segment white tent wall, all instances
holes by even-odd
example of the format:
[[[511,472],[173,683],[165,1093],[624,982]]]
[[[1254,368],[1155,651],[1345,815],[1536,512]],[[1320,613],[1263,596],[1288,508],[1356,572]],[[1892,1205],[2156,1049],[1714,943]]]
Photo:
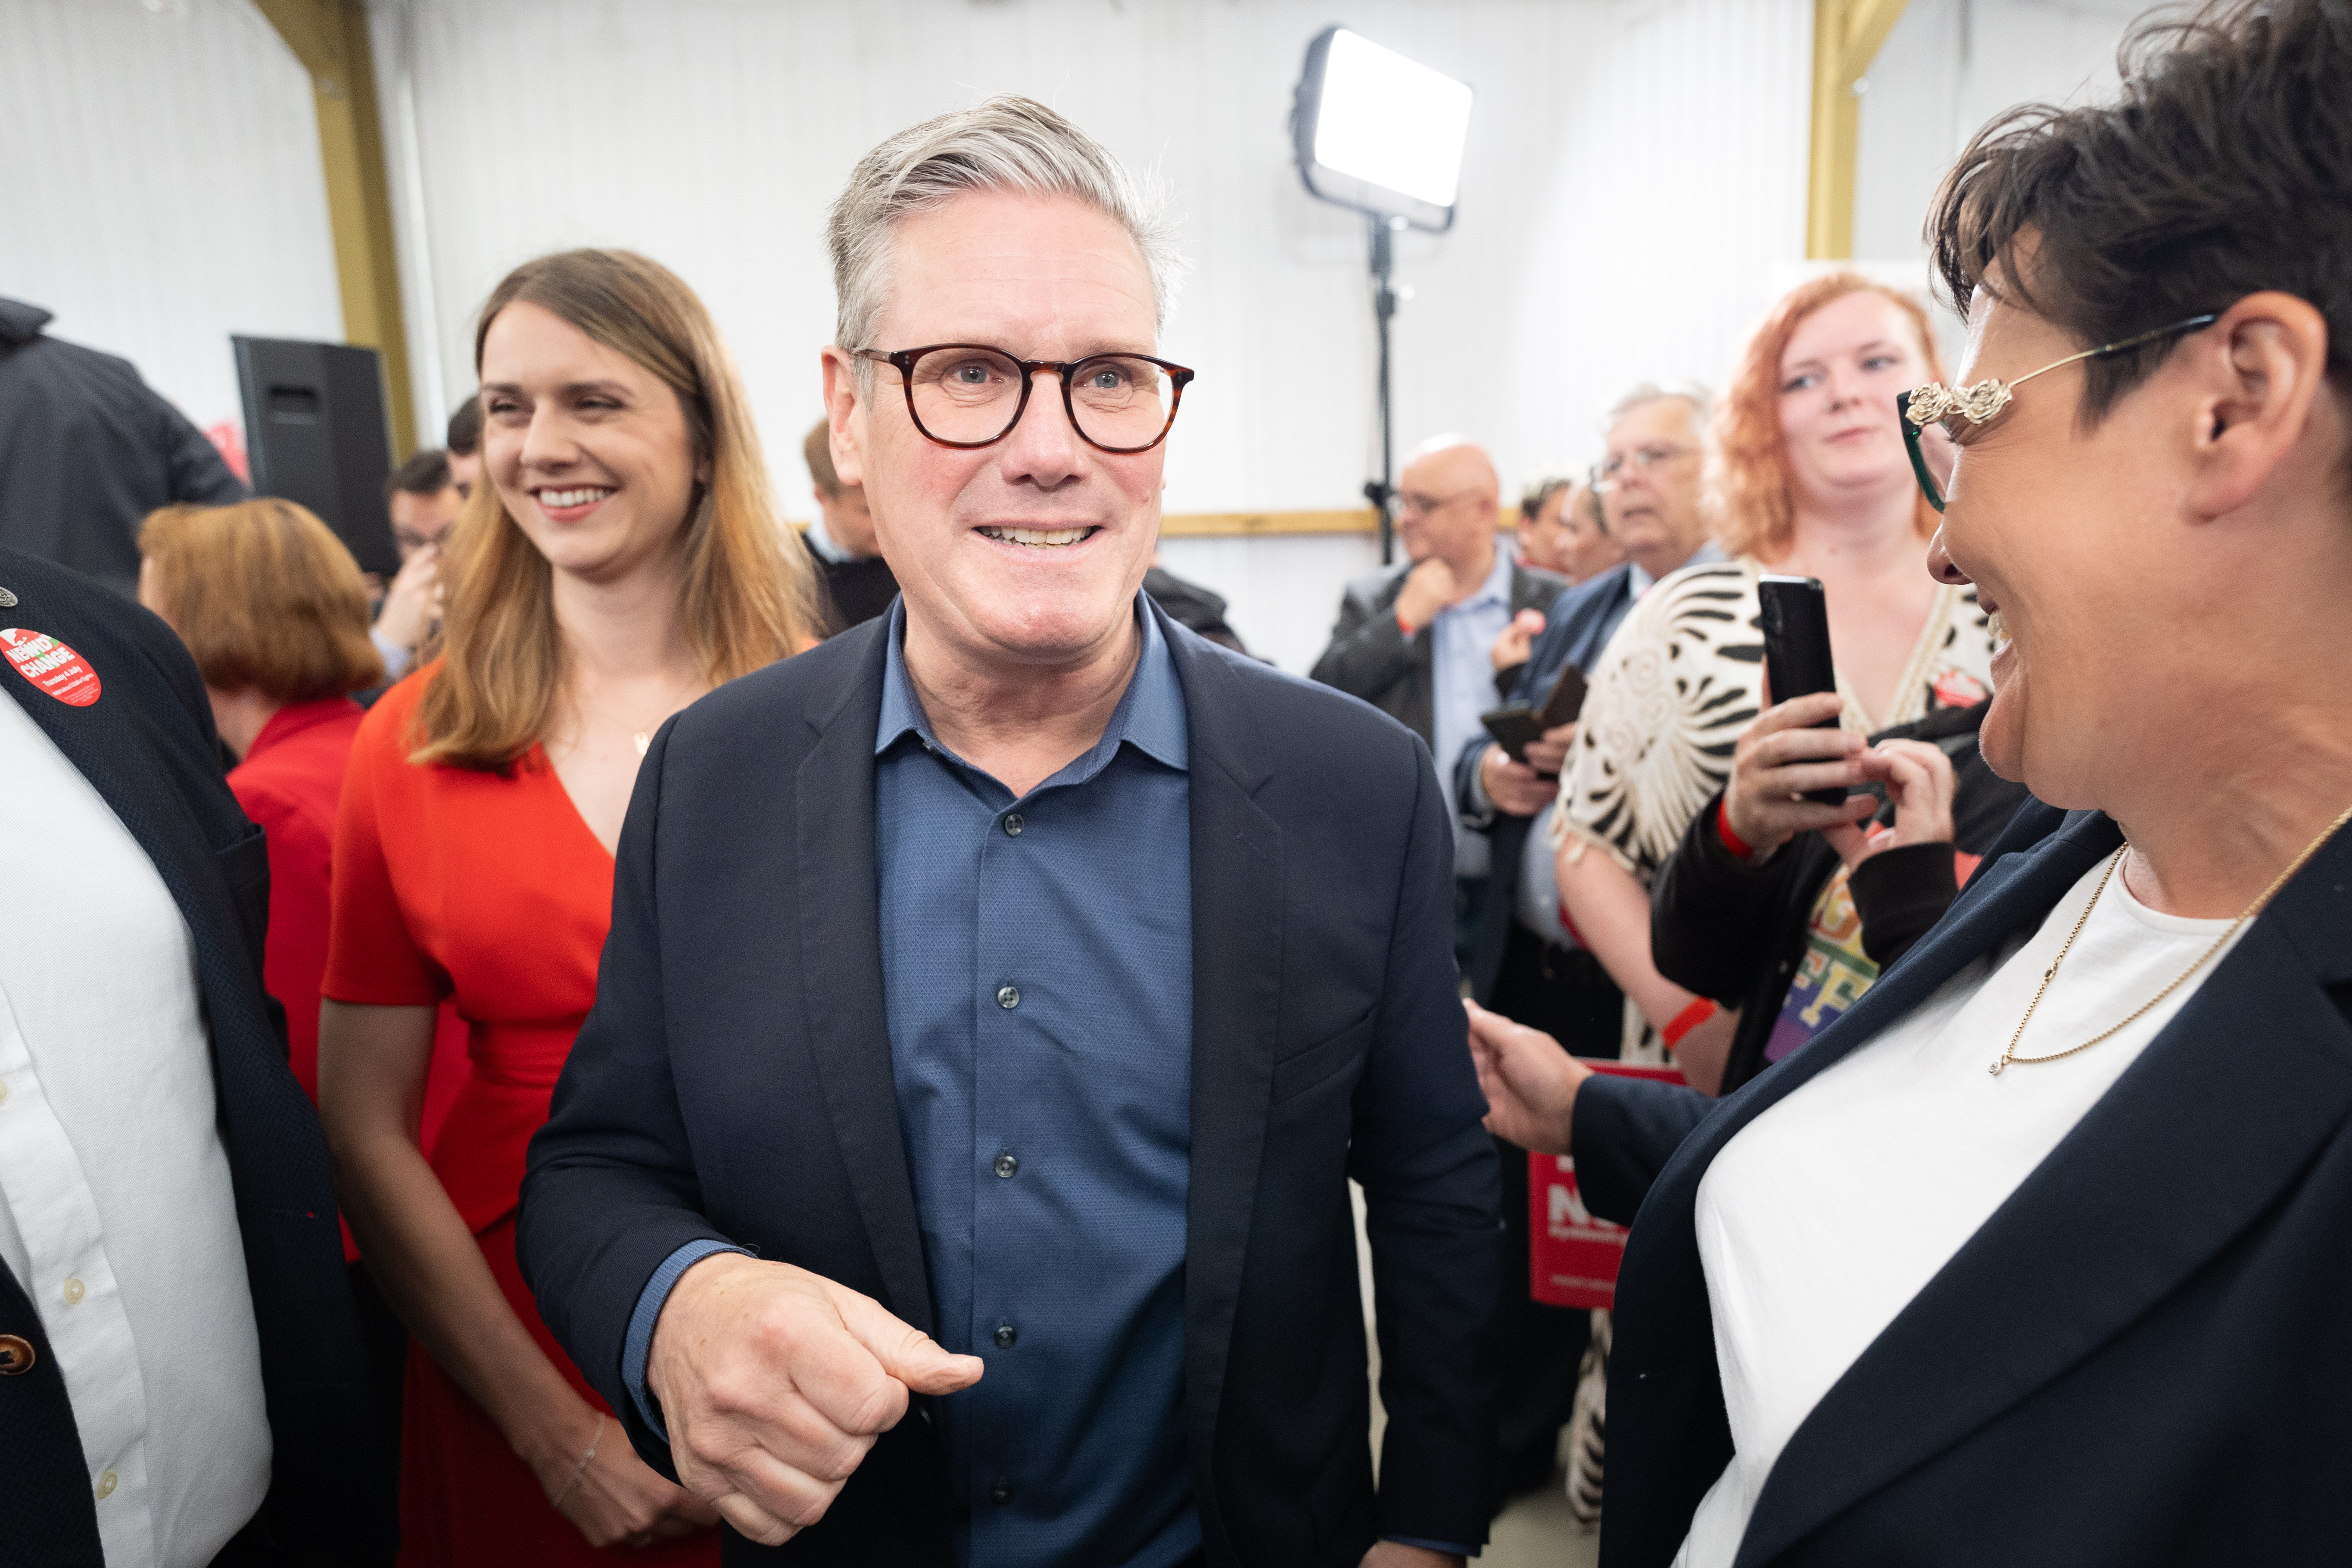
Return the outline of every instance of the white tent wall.
[[[631,245],[671,264],[707,299],[741,361],[788,510],[809,514],[798,437],[818,415],[816,357],[834,319],[820,223],[855,157],[893,129],[1001,90],[1054,102],[1167,184],[1193,268],[1164,348],[1202,373],[1171,446],[1166,508],[1175,513],[1348,508],[1374,468],[1373,345],[1361,220],[1307,197],[1290,163],[1286,118],[1306,41],[1334,15],[1316,0],[370,0],[421,433],[470,389],[473,312],[508,267],[551,247]],[[1508,483],[1592,458],[1601,411],[1638,379],[1720,379],[1742,335],[1803,248],[1811,0],[1360,0],[1345,19],[1370,37],[1471,82],[1479,93],[1454,232],[1402,239],[1395,369],[1399,451],[1439,430],[1463,430],[1490,445]],[[247,0],[0,0],[0,164],[12,172],[10,213],[0,224],[0,291],[51,307],[60,334],[126,354],[202,425],[236,415],[228,332],[338,338],[341,318],[308,80]],[[1912,0],[1865,98],[1856,226],[1863,255],[1916,257],[1919,209],[1960,138],[2000,102],[2073,90],[2101,68],[2131,6],[2079,0]],[[1168,539],[1165,563],[1228,595],[1236,628],[1286,668],[1303,671],[1323,642],[1342,582],[1374,560],[1363,535]]]
[[[0,0],[0,168],[6,181],[5,211],[0,213],[0,293],[49,309],[55,336],[125,355],[199,426],[242,420],[229,334],[341,340],[343,329],[310,76],[246,0]]]
[[[471,312],[505,268],[536,252],[581,243],[635,246],[673,266],[706,297],[743,363],[781,482],[802,495],[796,438],[819,414],[815,357],[834,321],[821,217],[856,156],[893,129],[997,91],[1023,91],[1060,106],[1130,163],[1165,178],[1193,268],[1164,349],[1201,371],[1169,453],[1167,510],[1176,512],[1349,508],[1373,468],[1373,349],[1362,220],[1309,199],[1292,168],[1285,121],[1306,41],[1330,18],[1318,0],[870,0],[855,7],[722,0],[390,0],[379,9],[380,65],[408,51],[425,245],[447,398],[469,387]],[[1650,0],[1646,3],[1365,0],[1348,19],[1368,36],[1473,83],[1480,93],[1454,232],[1402,240],[1398,272],[1415,295],[1395,325],[1399,447],[1444,429],[1486,440],[1509,479],[1592,456],[1594,419],[1621,386],[1645,376],[1712,375],[1759,303],[1742,282],[1801,248],[1811,6],[1806,0]],[[1171,539],[1165,562],[1229,595],[1236,628],[1289,668],[1312,662],[1345,579],[1374,563],[1367,540]]]
[[[1981,125],[2013,104],[2047,101],[2070,104],[2105,96],[2116,87],[2116,47],[2133,19],[2151,8],[2145,0],[1910,0],[1865,79],[1869,85],[1861,100],[1853,242],[1859,257],[1926,260],[1920,232],[1927,207],[1946,169]]]

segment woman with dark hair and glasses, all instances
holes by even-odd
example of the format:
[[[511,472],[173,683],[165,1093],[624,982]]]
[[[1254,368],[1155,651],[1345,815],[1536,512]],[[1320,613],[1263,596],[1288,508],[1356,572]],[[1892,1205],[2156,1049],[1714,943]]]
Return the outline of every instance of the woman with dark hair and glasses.
[[[1480,1029],[1475,1045],[1498,1128],[1534,1146],[1577,1153],[1587,1202],[1609,1215],[1647,1187],[1620,1281],[1606,1563],[2340,1563],[2352,1534],[2352,661],[2341,632],[2352,576],[2352,6],[2340,0],[2242,0],[2134,32],[2113,105],[2014,110],[1977,135],[1941,190],[1928,225],[1942,277],[1971,323],[1960,383],[1914,389],[1906,418],[1942,422],[1957,446],[1930,567],[1946,583],[1972,582],[2007,636],[1980,740],[1987,761],[2035,794],[1948,914],[1838,1025],[1698,1122],[1647,1088],[1580,1076],[1521,1036]]]

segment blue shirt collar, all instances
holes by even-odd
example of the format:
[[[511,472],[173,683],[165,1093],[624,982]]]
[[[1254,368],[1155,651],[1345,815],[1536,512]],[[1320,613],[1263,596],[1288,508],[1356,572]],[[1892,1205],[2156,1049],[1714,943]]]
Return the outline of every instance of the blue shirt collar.
[[[1098,743],[1046,783],[1082,783],[1108,764],[1125,742],[1172,770],[1188,771],[1189,745],[1183,691],[1168,643],[1139,591],[1134,609],[1142,643],[1136,668]],[[909,732],[947,758],[955,755],[936,739],[907,672],[904,657],[905,607],[903,599],[894,602],[887,632],[886,667],[875,751],[879,757]]]
[[[1495,551],[1495,559],[1486,578],[1478,589],[1454,605],[1447,606],[1447,611],[1466,611],[1492,604],[1507,606],[1511,599],[1513,562],[1509,553],[1497,540]]]

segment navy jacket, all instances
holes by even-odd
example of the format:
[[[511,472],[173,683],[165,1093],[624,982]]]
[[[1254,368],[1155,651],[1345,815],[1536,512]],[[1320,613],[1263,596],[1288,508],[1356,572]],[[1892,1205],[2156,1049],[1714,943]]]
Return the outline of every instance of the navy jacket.
[[[1884,1564],[2082,1568],[2343,1563],[2352,1534],[2352,836],[2338,836],[2289,884],[2105,1098],[1886,1329],[1798,1428],[1769,1475],[1737,1559],[1739,1568]],[[2063,893],[2122,841],[2112,820],[2029,802],[1943,921],[1827,1032],[1719,1106],[1682,1142],[1641,1207],[1620,1276],[1609,1403],[1609,1497],[1601,1552],[1604,1568],[1668,1564],[1731,1449],[1694,1224],[1696,1189],[1717,1150],[1764,1110],[1911,1011],[1964,964],[2039,921]],[[1638,1142],[1653,1098],[1612,1090],[1591,1107],[1627,1148]],[[1677,1136],[1674,1106],[1659,1100],[1658,1138]]]
[[[1451,963],[1450,830],[1426,748],[1370,709],[1210,645],[1155,611],[1176,659],[1189,721],[1194,985],[1185,1297],[1186,1446],[1211,1563],[1352,1568],[1377,1536],[1484,1541],[1496,1375],[1488,1331],[1498,1273],[1497,1182]],[[626,1323],[649,1277],[675,1248],[701,1237],[737,1242],[862,1290],[926,1333],[934,1320],[884,1019],[874,847],[874,753],[887,623],[877,620],[716,691],[664,727],[643,765],[618,853],[614,924],[592,1010],[532,1146],[519,1221],[519,1255],[545,1322],[623,1416],[641,1455],[667,1472],[670,1457],[623,1391]],[[779,1551],[797,1563],[944,1564],[953,1560],[940,1447],[919,1408],[877,1443],[823,1521]],[[1363,1331],[1347,1175],[1368,1193],[1388,1426],[1377,1495],[1370,1464]],[[730,1562],[763,1555],[730,1533]]]
[[[323,1137],[313,1110],[288,1065],[282,1014],[261,983],[269,877],[263,831],[247,819],[224,780],[209,703],[189,653],[162,620],[61,567],[0,547],[0,582],[19,602],[0,611],[0,625],[46,632],[75,648],[100,679],[102,694],[90,707],[68,707],[3,667],[0,682],[90,783],[152,860],[193,933],[226,1144],[254,1307],[273,1449],[273,1479],[263,1516],[275,1541],[288,1549],[388,1555],[395,1528],[366,1477],[379,1437],[347,1281]],[[95,1510],[69,1400],[37,1312],[11,1271],[0,1264],[0,1331],[30,1340],[38,1357],[30,1371],[0,1379],[0,1475],[9,1479],[0,1555],[13,1568],[95,1564],[100,1554]]]
[[[1431,743],[1434,726],[1433,637],[1432,626],[1424,626],[1408,638],[1398,624],[1394,605],[1414,564],[1406,561],[1353,579],[1347,584],[1330,641],[1311,671],[1313,679],[1372,703]],[[1568,586],[1563,578],[1512,562],[1508,608],[1513,616],[1528,607],[1546,612]]]

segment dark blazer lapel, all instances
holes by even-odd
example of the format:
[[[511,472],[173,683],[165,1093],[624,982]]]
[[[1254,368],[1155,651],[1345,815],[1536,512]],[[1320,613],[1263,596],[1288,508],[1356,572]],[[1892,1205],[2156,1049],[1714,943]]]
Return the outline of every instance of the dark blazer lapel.
[[[1967,1436],[2092,1353],[2216,1255],[2268,1208],[2352,1110],[2352,1026],[2326,989],[2352,977],[2352,841],[2338,840],[2296,878],[2105,1096],[1854,1363],[1791,1437],[1761,1495],[1738,1563],[1762,1563],[1864,1496]]]
[[[1200,1506],[1213,1540],[1222,1534],[1207,1470],[1257,1185],[1271,1095],[1283,969],[1283,836],[1252,797],[1269,778],[1244,689],[1224,661],[1229,656],[1160,616],[1160,626],[1176,659],[1188,722],[1193,997],[1185,1295],[1188,1410]]]
[[[874,816],[875,753],[889,616],[842,635],[869,639],[854,679],[830,710],[807,716],[819,738],[796,772],[796,818],[800,966],[808,1043],[864,1225],[886,1288],[886,1306],[901,1320],[929,1334],[936,1331],[912,1184],[898,1118],[884,1002]]]

